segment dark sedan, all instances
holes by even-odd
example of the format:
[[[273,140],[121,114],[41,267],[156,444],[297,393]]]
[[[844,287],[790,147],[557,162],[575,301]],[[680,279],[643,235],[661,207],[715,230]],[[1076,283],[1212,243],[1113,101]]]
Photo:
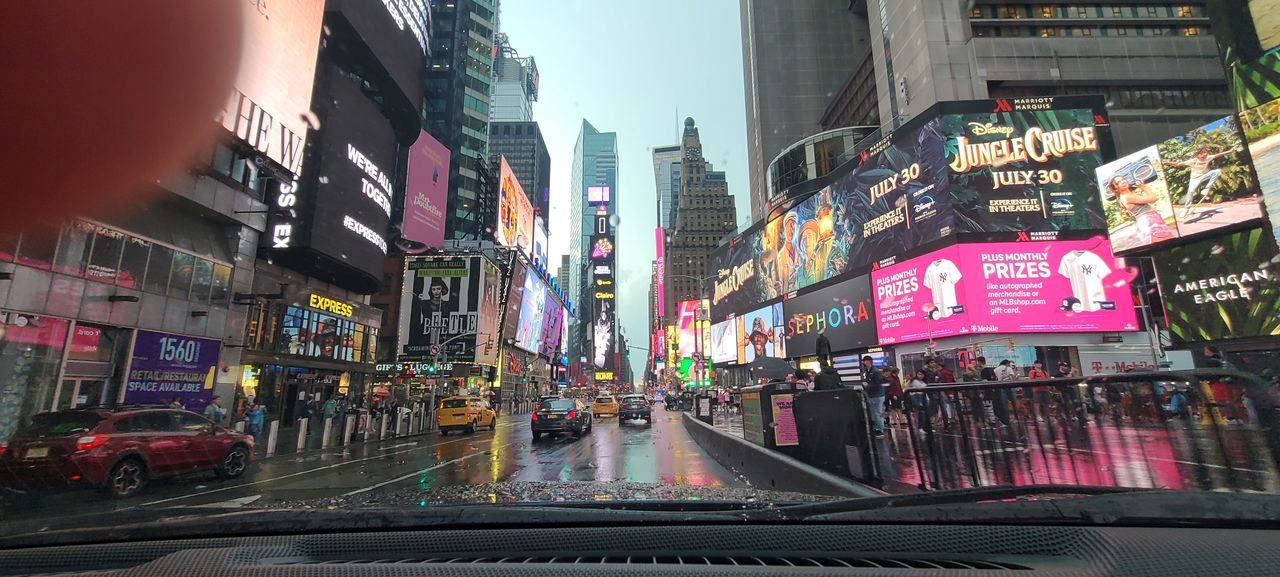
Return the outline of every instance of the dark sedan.
[[[620,423],[630,420],[643,420],[648,424],[652,424],[652,411],[651,406],[642,395],[627,395],[619,398],[618,418]]]
[[[562,432],[570,432],[577,438],[592,430],[592,413],[591,408],[578,399],[549,398],[541,400],[535,410],[531,415],[531,427],[533,439],[537,441],[544,433],[551,434]]]

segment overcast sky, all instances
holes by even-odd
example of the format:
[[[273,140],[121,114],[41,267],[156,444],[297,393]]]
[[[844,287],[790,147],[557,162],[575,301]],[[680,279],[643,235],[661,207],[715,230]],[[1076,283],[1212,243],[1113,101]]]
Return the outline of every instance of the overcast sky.
[[[651,262],[655,257],[656,198],[651,148],[678,143],[684,117],[694,117],[700,132],[705,157],[726,174],[730,192],[736,196],[739,224],[749,218],[746,138],[738,0],[501,0],[499,31],[506,33],[521,56],[534,56],[541,77],[539,99],[534,105],[534,117],[542,131],[552,158],[551,181],[550,255],[553,270],[559,266],[560,255],[567,254],[569,224],[560,218],[569,213],[570,177],[574,144],[584,117],[602,132],[617,132],[619,151],[619,242],[619,292],[621,326],[633,346],[647,347],[647,300]],[[639,377],[645,358],[645,352],[632,350],[632,365]]]

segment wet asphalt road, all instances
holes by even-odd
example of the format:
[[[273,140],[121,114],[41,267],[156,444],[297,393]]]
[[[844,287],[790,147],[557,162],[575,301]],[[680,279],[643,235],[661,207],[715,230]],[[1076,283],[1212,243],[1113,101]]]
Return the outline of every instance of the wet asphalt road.
[[[115,501],[90,490],[43,496],[39,500],[5,498],[0,507],[0,519],[26,520],[96,513],[136,507],[208,507],[229,508],[287,505],[308,501],[369,499],[379,494],[416,489],[426,495],[493,483],[526,484],[541,487],[538,496],[554,495],[559,486],[601,483],[684,485],[696,494],[697,487],[746,487],[745,483],[705,454],[687,434],[677,413],[656,408],[652,427],[638,421],[619,424],[616,418],[596,419],[593,431],[579,439],[565,435],[533,441],[527,415],[501,416],[496,431],[483,430],[470,435],[433,435],[396,439],[259,460],[239,479],[218,482],[211,474],[150,483],[139,496]]]

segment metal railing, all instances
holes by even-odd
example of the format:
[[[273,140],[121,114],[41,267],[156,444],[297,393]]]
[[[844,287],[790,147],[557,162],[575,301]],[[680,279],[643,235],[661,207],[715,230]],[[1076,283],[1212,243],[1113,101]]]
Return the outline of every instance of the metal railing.
[[[1180,372],[1135,373],[1081,378],[950,384],[908,390],[884,412],[888,424],[884,438],[868,437],[879,480],[909,484],[927,490],[996,485],[1067,484],[1188,489],[1280,492],[1280,431],[1276,388],[1243,373],[1218,369]]]

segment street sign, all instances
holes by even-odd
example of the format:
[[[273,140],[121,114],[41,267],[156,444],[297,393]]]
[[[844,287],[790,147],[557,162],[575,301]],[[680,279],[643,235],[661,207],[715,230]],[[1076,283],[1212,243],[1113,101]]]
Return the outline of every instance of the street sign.
[[[438,355],[440,351],[440,345],[438,344],[432,344],[430,347],[430,354],[434,356],[434,355]]]

